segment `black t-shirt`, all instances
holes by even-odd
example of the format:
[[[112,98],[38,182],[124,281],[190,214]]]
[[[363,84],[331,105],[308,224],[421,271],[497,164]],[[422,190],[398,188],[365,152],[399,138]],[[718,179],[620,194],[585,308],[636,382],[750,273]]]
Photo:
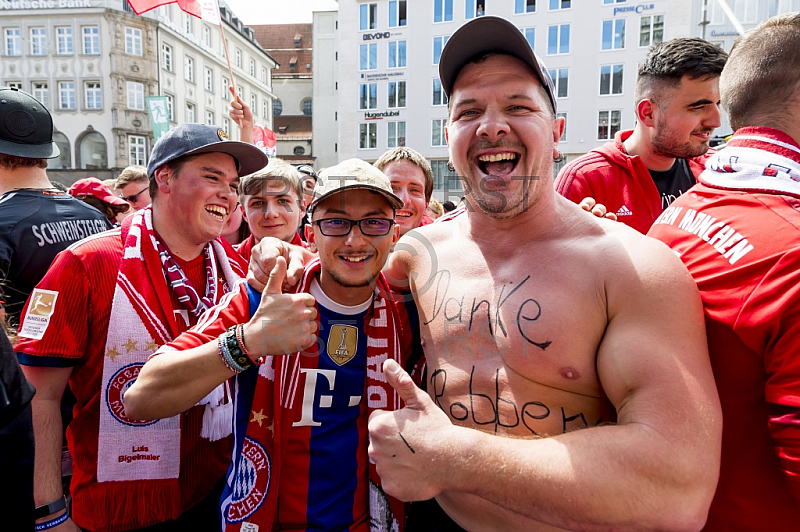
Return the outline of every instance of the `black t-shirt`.
[[[651,176],[661,196],[662,202],[662,209],[666,209],[673,202],[695,184],[696,180],[687,161],[680,158],[676,160],[671,169],[664,171],[659,171],[649,170]]]
[[[56,255],[76,241],[111,228],[110,224],[102,213],[85,203],[55,189],[16,189],[0,195],[0,287],[5,296],[7,315],[17,318],[32,290],[43,277]]]

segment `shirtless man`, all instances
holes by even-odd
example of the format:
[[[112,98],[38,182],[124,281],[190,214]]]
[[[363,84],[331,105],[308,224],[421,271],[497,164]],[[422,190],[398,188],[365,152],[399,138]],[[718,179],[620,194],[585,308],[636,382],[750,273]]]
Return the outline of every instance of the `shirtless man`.
[[[440,78],[450,100],[447,134],[452,162],[464,182],[470,209],[448,222],[429,225],[401,239],[389,262],[389,278],[408,279],[417,305],[427,361],[427,394],[418,389],[396,364],[384,364],[384,373],[406,402],[406,408],[392,413],[375,412],[370,419],[370,452],[387,492],[409,502],[435,498],[451,519],[468,530],[638,529],[697,530],[704,524],[718,476],[721,416],[708,359],[698,291],[680,262],[667,248],[623,225],[588,216],[575,205],[555,193],[550,180],[528,176],[550,176],[564,122],[555,118],[555,100],[546,69],[511,22],[487,15],[468,22],[450,38],[441,56]],[[413,529],[449,529],[425,512]],[[266,281],[267,260],[252,275]],[[296,277],[299,264],[293,264],[289,275]]]

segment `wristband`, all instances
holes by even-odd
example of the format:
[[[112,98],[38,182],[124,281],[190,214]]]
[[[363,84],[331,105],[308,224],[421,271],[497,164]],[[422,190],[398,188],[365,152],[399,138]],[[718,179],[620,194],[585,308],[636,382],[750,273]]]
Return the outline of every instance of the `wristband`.
[[[58,517],[52,520],[36,524],[35,529],[36,531],[47,530],[53,528],[62,524],[67,521],[69,517],[68,512],[66,512]]]
[[[240,367],[242,372],[253,365],[250,359],[242,350],[236,337],[236,326],[231,326],[224,334],[225,341],[228,353],[235,363],[233,366],[238,369]]]
[[[254,365],[261,365],[264,361],[264,357],[259,357],[255,359],[251,356],[245,345],[244,340],[243,324],[239,324],[235,329],[237,341],[242,351],[249,361]]]
[[[48,516],[54,514],[59,511],[66,508],[66,498],[63,494],[60,498],[47,504],[42,505],[35,508],[35,519],[40,519]]]

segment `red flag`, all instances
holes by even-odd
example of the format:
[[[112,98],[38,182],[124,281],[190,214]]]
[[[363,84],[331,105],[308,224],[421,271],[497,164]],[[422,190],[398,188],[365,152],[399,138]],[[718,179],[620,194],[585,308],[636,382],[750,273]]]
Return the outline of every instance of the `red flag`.
[[[253,144],[264,151],[268,156],[276,154],[276,138],[274,132],[267,127],[255,124],[253,126]]]
[[[129,4],[135,13],[139,15],[162,5],[173,3],[177,3],[181,10],[194,16],[208,21],[212,23],[219,24],[219,13],[216,0],[128,0]]]

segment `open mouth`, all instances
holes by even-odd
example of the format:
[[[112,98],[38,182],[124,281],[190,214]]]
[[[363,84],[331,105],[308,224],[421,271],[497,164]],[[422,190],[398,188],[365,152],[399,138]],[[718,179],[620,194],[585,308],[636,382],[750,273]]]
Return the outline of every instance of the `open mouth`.
[[[495,175],[500,176],[510,174],[516,166],[520,158],[519,154],[512,152],[502,152],[482,155],[477,156],[477,164],[482,173],[489,175]]]
[[[408,210],[401,209],[396,212],[396,217],[399,218],[408,218],[413,216],[413,212]]]
[[[228,215],[228,209],[221,206],[211,205],[206,205],[205,209],[213,218],[219,221],[224,221],[226,216]]]
[[[340,255],[340,258],[346,262],[354,264],[362,263],[373,256],[370,254],[353,254],[349,255]]]

